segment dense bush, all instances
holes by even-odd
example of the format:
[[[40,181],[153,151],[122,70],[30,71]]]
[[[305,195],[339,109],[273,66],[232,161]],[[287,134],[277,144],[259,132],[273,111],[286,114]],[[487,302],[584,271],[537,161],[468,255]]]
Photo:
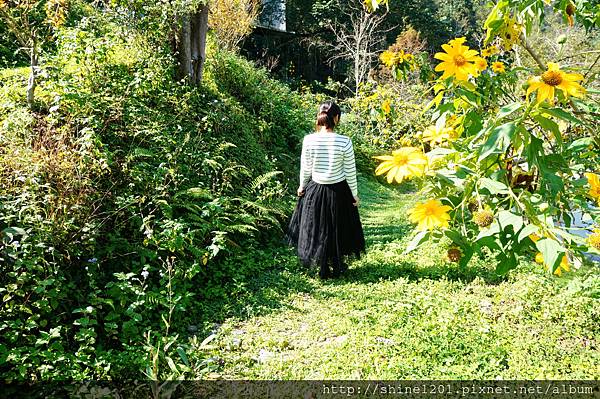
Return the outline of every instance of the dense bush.
[[[291,208],[285,197],[290,179],[295,185],[300,139],[311,127],[301,98],[240,57],[211,48],[204,86],[193,89],[173,81],[170,56],[133,33],[120,30],[105,16],[90,16],[77,27],[61,30],[55,55],[46,59],[36,112],[28,111],[24,98],[26,70],[2,71],[0,126],[0,287],[0,371],[6,380],[32,380],[139,376],[142,369],[149,377],[166,377],[194,371],[194,359],[186,357],[188,327],[203,323],[209,302],[226,298],[235,278],[259,273],[261,262],[231,262],[232,254],[249,257],[263,242],[281,237],[275,233]]]

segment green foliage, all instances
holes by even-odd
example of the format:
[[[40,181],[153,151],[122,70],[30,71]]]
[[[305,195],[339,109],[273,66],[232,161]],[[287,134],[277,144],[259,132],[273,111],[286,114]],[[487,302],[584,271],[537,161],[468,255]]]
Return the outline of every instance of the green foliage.
[[[60,29],[56,53],[44,67],[47,77],[39,88],[40,112],[30,112],[25,106],[23,88],[25,81],[22,71],[2,71],[0,126],[0,297],[4,298],[0,310],[0,369],[6,381],[137,377],[144,369],[152,379],[190,374],[203,359],[183,359],[191,341],[186,327],[206,317],[203,304],[229,296],[228,284],[259,271],[262,264],[251,262],[242,268],[231,258],[248,255],[266,241],[278,238],[292,204],[284,199],[289,181],[296,178],[297,155],[300,138],[308,131],[302,99],[242,59],[226,52],[210,51],[205,86],[193,89],[173,82],[170,52],[134,30],[127,30],[116,14],[90,14],[77,26]]]
[[[421,103],[423,99],[422,90],[423,86],[413,80],[413,83],[405,85],[400,83],[384,82],[364,86],[358,97],[348,100],[351,110],[356,116],[357,130],[365,143],[369,144],[372,148],[387,149],[395,148],[406,142],[414,132],[423,130],[427,126],[428,118],[423,115]]]
[[[553,17],[542,0],[526,3],[506,0],[500,1],[492,8],[484,26],[487,33],[481,53],[487,60],[475,58],[471,77],[457,73],[464,63],[456,63],[451,45],[466,41],[464,37],[451,40],[435,57],[443,61],[435,69],[445,73],[430,86],[436,96],[424,109],[432,108],[431,123],[436,123],[416,143],[428,157],[429,169],[423,182],[424,191],[429,197],[442,199],[451,211],[446,216],[454,222],[446,231],[433,231],[429,237],[437,241],[449,237],[461,251],[460,264],[466,265],[476,253],[489,250],[495,255],[498,274],[505,274],[528,258],[534,258],[555,274],[576,269],[590,260],[589,252],[596,253],[595,249],[586,238],[598,222],[600,216],[596,205],[598,194],[594,178],[598,165],[598,130],[594,121],[598,110],[597,83],[592,78],[597,75],[597,56],[585,57],[587,52],[567,54],[573,39],[567,36],[555,39],[556,49],[539,54],[530,43],[530,35],[559,31],[545,22]],[[485,210],[489,213],[490,223],[478,223],[478,213]],[[595,35],[589,34],[590,43],[577,43],[575,47],[594,48]],[[418,233],[411,248],[423,242],[423,233]],[[583,29],[573,29],[568,32],[577,38]],[[553,11],[560,11],[564,2],[555,2]],[[393,160],[403,167],[407,162],[398,156]],[[525,56],[532,58],[526,65],[521,59]],[[580,2],[579,9],[590,8]],[[577,214],[583,221],[575,224]],[[566,65],[560,70],[558,61]],[[570,84],[568,93],[563,89]]]

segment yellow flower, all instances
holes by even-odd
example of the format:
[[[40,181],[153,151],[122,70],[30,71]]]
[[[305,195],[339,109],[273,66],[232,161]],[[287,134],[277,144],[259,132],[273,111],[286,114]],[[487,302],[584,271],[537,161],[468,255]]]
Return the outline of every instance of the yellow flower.
[[[464,81],[468,79],[469,75],[475,76],[477,73],[477,68],[474,63],[477,57],[478,52],[462,44],[465,40],[464,36],[462,38],[453,39],[447,44],[443,44],[442,47],[445,52],[439,52],[434,55],[434,58],[441,60],[442,62],[435,67],[435,71],[444,71],[440,79],[445,79],[453,75],[457,80]]]
[[[499,52],[498,48],[494,45],[491,46],[486,48],[481,51],[481,55],[484,57],[489,57],[493,55],[498,54]]]
[[[535,242],[539,241],[540,237],[537,234],[533,233],[529,235],[529,238],[534,242]],[[539,261],[538,263],[540,263]]]
[[[524,27],[513,18],[505,17],[504,21],[504,25],[500,35],[502,42],[503,47],[507,50],[511,50],[513,48],[514,44],[519,43],[521,33]]]
[[[414,55],[410,53],[405,53],[403,57],[403,61],[406,62],[410,63],[411,62],[414,60]]]
[[[376,168],[375,173],[377,176],[387,172],[387,181],[390,183],[395,180],[400,183],[405,179],[407,179],[424,175],[427,164],[427,159],[420,149],[413,147],[404,147],[393,151],[391,156],[387,155],[373,157],[384,161]]]
[[[434,125],[427,127],[423,133],[423,140],[429,142],[429,145],[440,144],[447,140],[451,140],[451,139],[455,138],[455,131],[450,127],[444,127],[438,128]]]
[[[418,223],[417,230],[432,230],[437,227],[446,228],[449,226],[450,215],[447,213],[452,209],[450,206],[444,205],[437,199],[431,199],[423,203],[418,203],[415,207],[410,210],[409,220],[414,223]]]
[[[600,229],[595,229],[592,234],[589,235],[587,239],[588,244],[595,249],[600,251]]]
[[[498,73],[504,73],[505,71],[505,65],[501,62],[497,61],[492,63],[492,68],[493,72]]]
[[[590,186],[589,194],[592,198],[597,199],[599,204],[600,204],[600,176],[596,174],[592,173],[586,173],[584,174],[587,179]]]
[[[570,271],[570,267],[567,256],[565,254],[562,259],[560,264],[554,272],[555,275],[560,276],[563,270],[566,272]],[[540,264],[543,264],[546,271],[549,271],[550,267],[544,262],[543,256],[541,252],[538,252],[535,257],[535,261]]]
[[[451,39],[448,43],[450,46],[461,45],[466,41],[466,37],[458,37],[460,38]]]
[[[402,146],[411,146],[412,142],[411,137],[404,135],[406,136],[402,136],[398,141],[398,143]]]
[[[382,103],[381,108],[385,114],[389,114],[391,111],[390,101],[388,100],[386,100]]]
[[[488,65],[487,61],[482,57],[476,57],[475,61],[475,65],[478,71],[482,71],[486,69]]]
[[[384,65],[385,65],[389,68],[391,68],[395,63],[395,53],[391,51],[387,50],[380,55],[380,59]]]
[[[389,50],[385,50],[380,56],[381,61],[390,69],[396,65],[401,63],[403,62],[405,58],[405,54],[403,50],[398,51],[400,52],[396,52]]]
[[[537,99],[536,103],[540,103],[547,99],[552,104],[554,100],[555,88],[561,89],[566,96],[582,97],[585,93],[585,89],[575,81],[584,79],[582,75],[577,73],[568,73],[561,71],[558,64],[554,63],[548,63],[548,70],[541,75],[533,77],[528,80],[527,97],[532,92],[537,90]]]
[[[543,256],[541,252],[538,252],[535,257],[535,262],[541,264],[545,263],[544,262]]]

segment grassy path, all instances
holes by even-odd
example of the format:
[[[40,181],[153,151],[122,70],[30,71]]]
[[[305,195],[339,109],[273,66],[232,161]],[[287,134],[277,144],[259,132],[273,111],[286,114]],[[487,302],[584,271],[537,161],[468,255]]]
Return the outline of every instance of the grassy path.
[[[295,379],[331,379],[502,378],[594,378],[600,375],[600,332],[599,279],[582,270],[561,279],[546,275],[534,265],[526,266],[505,278],[495,277],[492,261],[474,260],[464,271],[442,259],[442,249],[431,246],[409,255],[402,255],[412,228],[406,218],[406,211],[417,200],[414,194],[404,193],[361,178],[359,189],[362,201],[360,210],[367,241],[367,256],[350,264],[349,273],[340,280],[319,281],[315,272],[308,273],[298,266],[292,252],[283,249],[273,270],[253,281],[255,294],[252,298],[240,298],[244,307],[239,317],[229,318],[215,330],[215,338],[203,349],[217,364],[204,378]]]

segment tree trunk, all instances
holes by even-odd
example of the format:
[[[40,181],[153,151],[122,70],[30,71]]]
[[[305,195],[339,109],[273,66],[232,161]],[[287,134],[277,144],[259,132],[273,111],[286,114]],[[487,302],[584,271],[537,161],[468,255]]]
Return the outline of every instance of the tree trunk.
[[[187,79],[191,74],[190,64],[191,56],[190,31],[190,16],[186,14],[179,18],[180,25],[177,32],[177,44],[176,49],[178,65],[177,72],[177,79],[182,80]]]
[[[191,78],[192,84],[199,85],[202,80],[203,70],[206,57],[206,40],[208,28],[208,22],[209,10],[207,5],[203,5],[197,14],[194,14],[191,23],[191,63],[192,73]]]
[[[30,65],[31,69],[28,81],[27,92],[27,102],[30,109],[33,109],[34,105],[35,97],[35,91],[37,84],[37,72],[38,62],[37,41],[34,36],[32,39],[32,45],[30,53]]]
[[[178,65],[177,74],[177,79],[180,80],[186,79],[189,84],[198,85],[201,83],[206,54],[205,50],[206,46],[206,39],[208,28],[208,5],[202,5],[199,10],[191,15],[187,14],[180,17],[180,26],[177,35],[177,44],[176,48]]]

